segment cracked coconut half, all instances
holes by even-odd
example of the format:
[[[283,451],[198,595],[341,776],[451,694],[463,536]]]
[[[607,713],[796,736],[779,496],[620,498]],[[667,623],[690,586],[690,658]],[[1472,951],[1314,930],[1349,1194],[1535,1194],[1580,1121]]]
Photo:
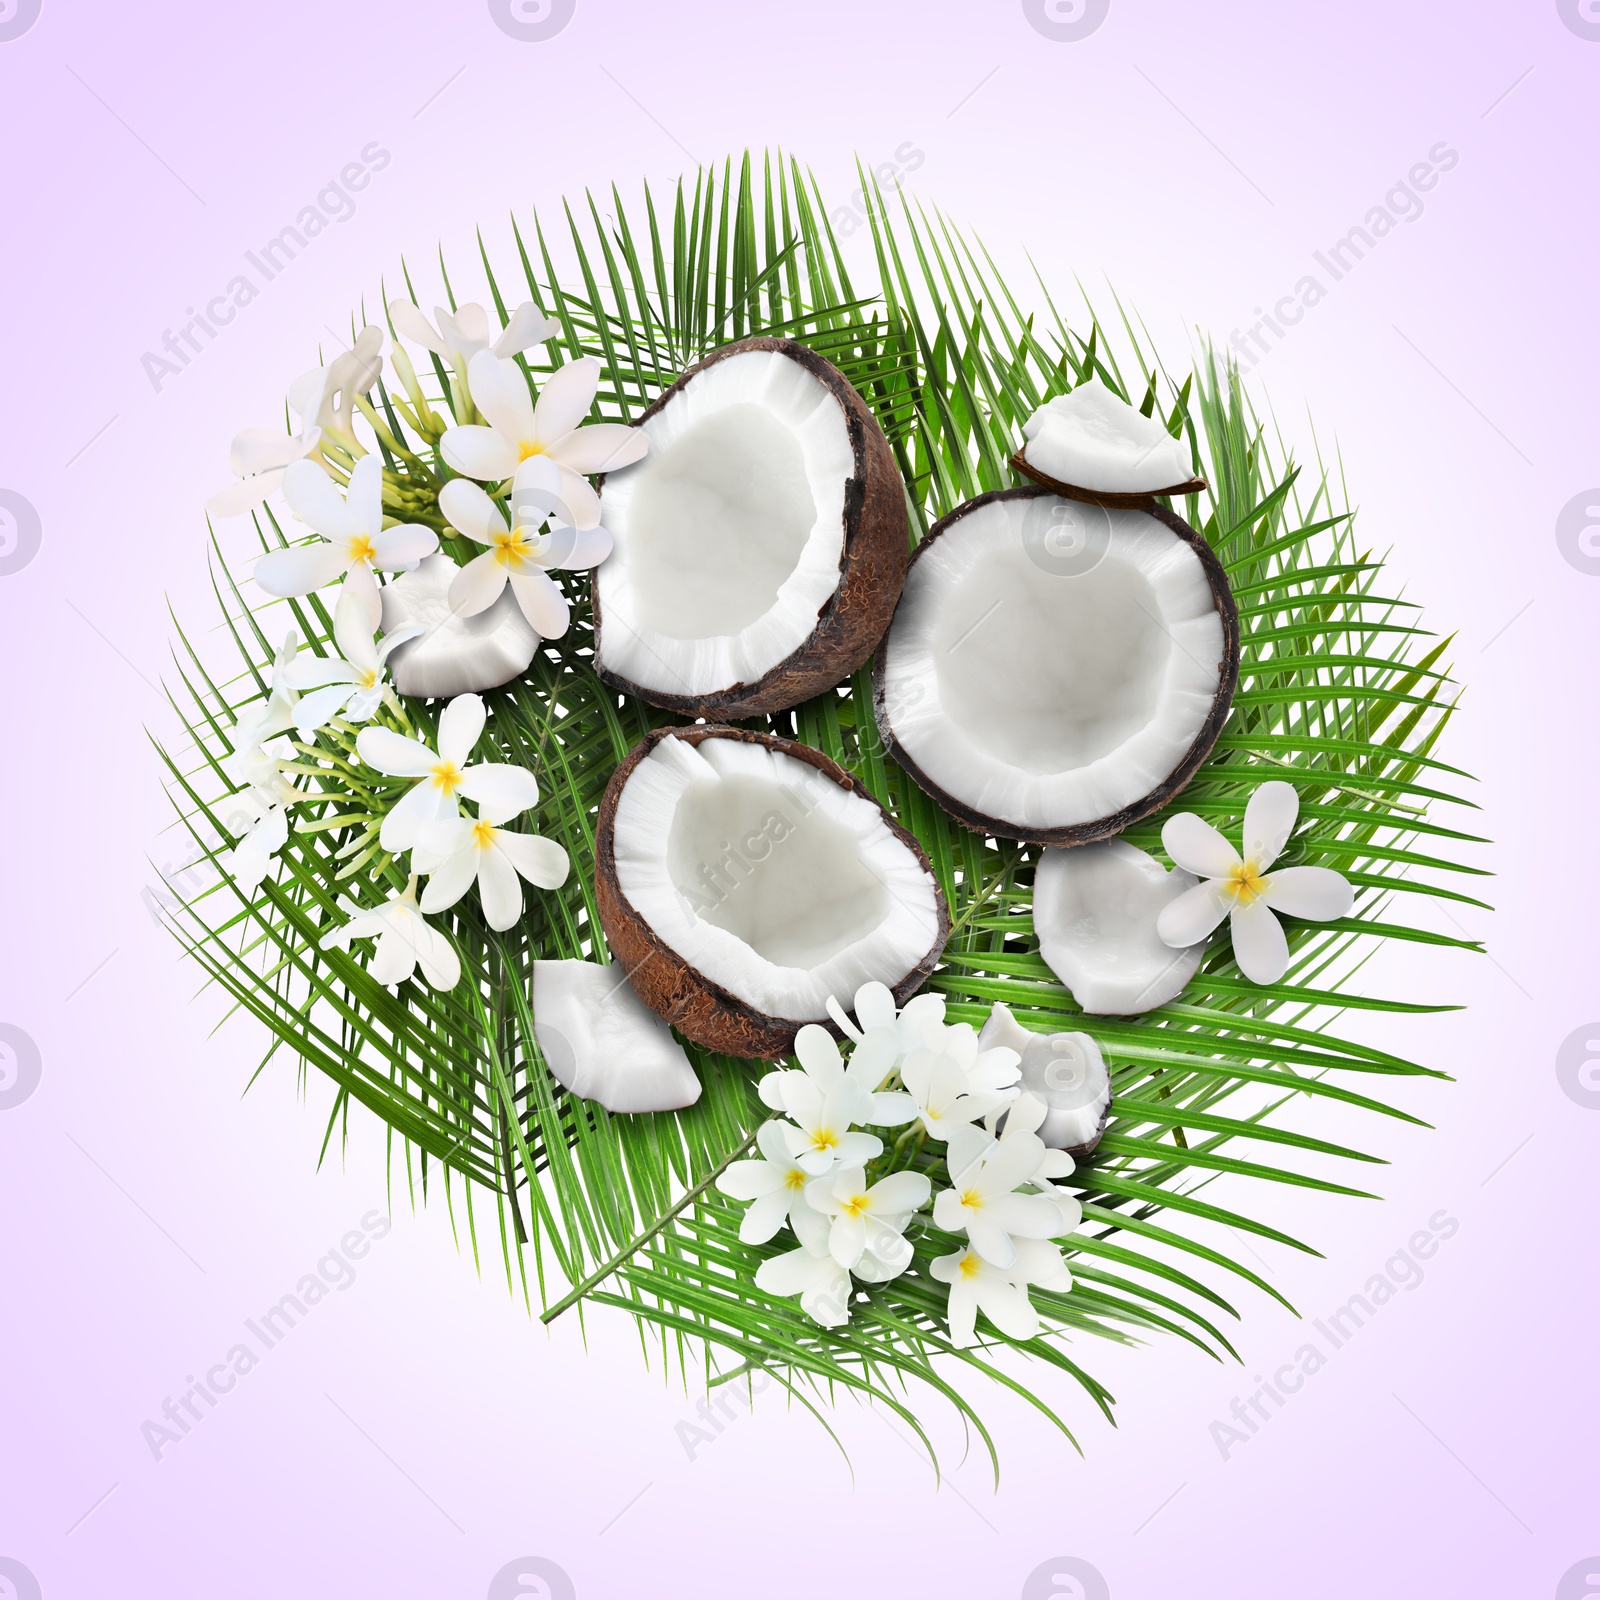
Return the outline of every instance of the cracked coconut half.
[[[447,555],[436,554],[426,557],[414,571],[402,575],[382,588],[382,625],[385,635],[407,628],[420,628],[420,634],[397,646],[388,658],[391,676],[399,693],[419,698],[449,698],[499,687],[527,670],[540,643],[540,636],[527,621],[508,587],[492,605],[472,616],[462,617],[449,603],[449,589],[459,569]]]
[[[787,709],[842,681],[867,660],[887,625],[904,578],[909,538],[904,489],[891,449],[870,409],[837,369],[803,345],[760,336],[726,346],[684,374],[639,419],[649,451],[640,462],[607,475],[601,484],[602,514],[615,548],[592,582],[596,669],[607,684],[688,717],[739,718]]]
[[[921,985],[941,953],[950,928],[946,901],[919,844],[845,771],[813,748],[771,736],[720,726],[658,729],[633,750],[612,776],[601,804],[595,843],[598,912],[612,952],[642,999],[688,1038],[710,1049],[741,1057],[776,1057],[789,1051],[802,1024],[831,1026],[828,999],[880,981],[900,1004]]]
[[[951,816],[987,836],[1072,846],[1111,836],[1170,802],[1206,758],[1227,716],[1239,668],[1238,616],[1223,569],[1204,539],[1180,518],[1152,502],[1140,510],[1092,507],[1028,486],[986,494],[963,504],[933,528],[914,554],[900,603],[875,665],[875,705],[880,733],[895,758]]]
[[[1159,417],[1146,416],[1101,384],[1090,381],[1043,404],[1024,423],[1024,445],[1011,462],[1025,476],[1063,496],[1106,506],[1142,506],[1152,497],[1199,493],[1207,487],[1204,480],[1194,475],[1187,443],[1171,435]]]
[[[1113,1101],[1109,1070],[1097,1042],[1088,1034],[1074,1031],[1043,1033],[1024,1028],[1004,1003],[995,1003],[979,1035],[979,1049],[1006,1047],[1019,1053],[1021,1088],[1044,1104],[1047,1112],[1036,1133],[1046,1145],[1080,1158],[1093,1152],[1103,1135]]]

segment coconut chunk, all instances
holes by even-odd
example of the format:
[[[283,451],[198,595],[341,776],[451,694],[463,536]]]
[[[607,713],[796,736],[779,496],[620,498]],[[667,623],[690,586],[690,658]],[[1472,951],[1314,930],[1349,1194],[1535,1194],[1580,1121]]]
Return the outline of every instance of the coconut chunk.
[[[756,337],[720,350],[681,377],[638,421],[649,448],[642,460],[604,477],[601,506],[614,551],[593,578],[597,672],[612,686],[693,717],[749,716],[787,708],[841,681],[866,660],[887,625],[904,573],[909,540],[904,490],[891,450],[869,408],[832,364],[790,340]]]
[[[658,730],[635,749],[612,777],[600,809],[596,848],[598,909],[614,955],[625,963],[642,998],[697,1044],[748,1057],[783,1055],[804,1023],[831,1024],[828,998],[880,982],[902,1003],[932,969],[949,930],[945,900],[920,846],[842,769],[813,749],[768,735],[704,726]]]
[[[1103,1133],[1113,1100],[1109,1071],[1097,1042],[1087,1033],[1071,1031],[1044,1033],[1024,1028],[1004,1003],[995,1003],[979,1034],[979,1049],[1007,1047],[1020,1055],[1021,1088],[1043,1103],[1048,1111],[1036,1133],[1047,1146],[1080,1156],[1092,1153]]]
[[[1155,932],[1160,911],[1199,881],[1192,874],[1176,868],[1168,871],[1153,857],[1124,840],[1115,838],[1067,849],[1046,849],[1035,872],[1034,921],[1043,960],[1068,988],[1084,1013],[1103,1015],[1134,1015],[1154,1009],[1179,996],[1198,968],[1206,950],[1206,941],[1180,950],[1167,946]]]
[[[1165,508],[1106,509],[1027,488],[980,495],[939,522],[918,548],[874,673],[878,728],[896,759],[953,817],[988,835],[1053,844],[1076,844],[1112,835],[1170,801],[1204,760],[1227,716],[1238,671],[1238,616],[1221,565],[1201,536]]]
[[[447,593],[459,568],[448,556],[437,554],[425,558],[414,571],[401,575],[382,589],[382,627],[385,634],[416,625],[426,630],[420,636],[395,648],[387,659],[392,680],[401,694],[419,697],[449,697],[495,688],[519,676],[529,667],[541,638],[527,621],[508,586],[491,606],[474,616],[461,617],[452,610]]]
[[[1100,494],[1139,496],[1175,492],[1195,483],[1187,443],[1173,436],[1156,416],[1147,417],[1100,383],[1091,381],[1044,403],[1024,423],[1025,442],[1016,464],[1048,486]]]
[[[697,1101],[702,1086],[685,1052],[662,1019],[644,1005],[630,985],[623,968],[578,960],[535,960],[531,973],[535,1040],[553,1074],[564,1087],[581,1098],[594,1100],[613,1113],[642,1113],[680,1109]]]

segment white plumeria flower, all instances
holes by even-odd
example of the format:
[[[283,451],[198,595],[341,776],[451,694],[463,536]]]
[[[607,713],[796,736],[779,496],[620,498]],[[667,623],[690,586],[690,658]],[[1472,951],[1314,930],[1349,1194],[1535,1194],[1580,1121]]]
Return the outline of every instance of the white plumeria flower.
[[[930,992],[916,995],[897,1011],[892,992],[882,982],[870,981],[857,990],[854,1001],[855,1021],[848,1015],[835,997],[829,996],[826,1006],[831,1018],[849,1038],[858,1044],[878,1033],[892,1034],[901,1055],[926,1043],[929,1029],[943,1028],[946,1003],[942,995]]]
[[[541,529],[561,498],[561,471],[548,456],[531,456],[517,467],[513,484],[510,526],[496,503],[475,481],[457,477],[446,484],[439,496],[440,511],[456,530],[488,548],[453,577],[448,594],[452,613],[468,618],[492,606],[509,583],[524,615],[537,633],[550,640],[564,636],[569,623],[569,602],[549,574],[556,570],[583,570],[599,565],[612,551],[611,535],[599,525],[581,531],[561,523],[542,533]]]
[[[804,1246],[760,1263],[755,1276],[756,1287],[768,1293],[785,1296],[799,1295],[802,1309],[818,1324],[830,1327],[843,1326],[848,1320],[852,1282],[850,1273],[835,1260],[824,1244],[821,1248]]]
[[[1067,1151],[1046,1146],[1040,1166],[1025,1183],[1039,1191],[1058,1195],[1058,1205],[1067,1224],[1061,1229],[1062,1234],[1074,1231],[1081,1221],[1081,1204],[1057,1190],[1057,1180],[1070,1176],[1076,1169],[1074,1158]],[[1050,1114],[1049,1106],[1024,1089],[1015,1100],[1002,1110],[992,1112],[984,1120],[988,1131],[1002,1139],[1025,1133],[1036,1134]]]
[[[426,981],[436,990],[454,989],[460,978],[460,959],[448,936],[428,924],[418,907],[415,895],[417,879],[413,874],[405,889],[392,895],[381,907],[361,908],[345,897],[339,903],[349,920],[323,934],[318,945],[348,950],[353,939],[376,938],[376,945],[368,970],[376,982],[394,986],[411,978],[419,966]]]
[[[369,391],[381,368],[382,328],[371,326],[362,329],[352,348],[327,365],[302,374],[289,388],[288,405],[301,421],[300,431],[292,435],[264,428],[247,428],[234,437],[228,465],[239,480],[209,499],[206,509],[213,517],[237,515],[253,509],[282,484],[289,465],[319,452],[324,436],[330,433],[347,445],[354,443],[353,426],[355,395]]]
[[[253,892],[265,878],[274,858],[288,840],[287,807],[302,797],[283,770],[297,753],[287,739],[277,738],[235,751],[230,760],[230,775],[248,787],[225,800],[222,821],[229,832],[241,835],[238,845],[218,858],[220,867],[247,893]]]
[[[739,1227],[740,1240],[753,1245],[769,1241],[788,1222],[799,1237],[826,1245],[827,1227],[825,1219],[811,1208],[805,1197],[805,1186],[813,1177],[790,1155],[783,1124],[775,1119],[763,1124],[756,1136],[762,1158],[733,1162],[718,1179],[716,1188],[733,1199],[750,1202]]]
[[[459,818],[434,822],[423,829],[412,852],[413,869],[430,877],[420,903],[424,913],[435,913],[456,904],[476,880],[485,920],[496,932],[508,930],[521,916],[523,901],[521,878],[547,890],[561,887],[569,872],[568,853],[557,843],[537,835],[510,831],[501,826],[533,803],[480,801],[478,819]]]
[[[998,1268],[970,1246],[929,1263],[932,1276],[949,1285],[947,1316],[951,1343],[961,1349],[976,1343],[976,1314],[981,1309],[1004,1335],[1019,1341],[1034,1338],[1043,1330],[1041,1321],[1026,1291],[1030,1282],[1062,1293],[1072,1287],[1072,1280],[1059,1248],[1040,1240],[1024,1239],[1016,1240],[1016,1256],[1011,1268]]]
[[[1291,783],[1273,780],[1259,785],[1248,802],[1242,832],[1243,854],[1236,853],[1221,833],[1192,812],[1171,816],[1163,826],[1162,841],[1176,865],[1205,879],[1168,904],[1158,917],[1157,934],[1170,947],[1183,948],[1202,942],[1226,917],[1230,920],[1234,957],[1242,973],[1254,983],[1275,984],[1287,971],[1289,956],[1286,937],[1275,912],[1318,922],[1347,916],[1353,904],[1353,890],[1344,876],[1330,869],[1304,866],[1269,871],[1291,835],[1298,815],[1299,795]]]
[[[953,1130],[970,1124],[1016,1099],[1021,1059],[1016,1051],[1004,1046],[979,1051],[976,1031],[966,1023],[927,1032],[927,1043],[907,1054],[900,1067],[902,1080],[930,1137],[947,1142]]]
[[[616,470],[642,458],[648,446],[641,430],[613,422],[583,425],[598,387],[602,363],[590,356],[564,365],[546,379],[535,404],[518,365],[483,350],[470,359],[468,378],[472,400],[489,425],[464,425],[449,429],[440,440],[440,450],[449,467],[469,478],[498,483],[513,476],[520,464],[535,456],[548,456],[560,472],[560,502],[567,522],[581,531],[599,524],[600,501],[585,475]]]
[[[293,709],[293,726],[304,739],[340,715],[353,724],[366,722],[376,713],[385,692],[386,658],[393,649],[426,631],[420,624],[396,630],[376,644],[358,590],[342,587],[333,620],[334,639],[341,653],[339,657],[303,656],[286,667],[286,680],[296,689],[304,692]]]
[[[458,356],[464,363],[485,349],[497,358],[509,358],[560,333],[560,321],[544,316],[530,300],[516,308],[503,331],[491,339],[489,316],[482,305],[474,302],[464,303],[454,313],[436,305],[432,324],[415,303],[398,299],[389,303],[388,314],[398,334],[453,363]]]
[[[946,1156],[952,1187],[934,1197],[934,1225],[950,1233],[965,1232],[972,1249],[994,1266],[1009,1270],[1017,1261],[1017,1240],[1048,1240],[1068,1232],[1068,1222],[1076,1223],[1065,1203],[1052,1195],[1016,1192],[1039,1172],[1047,1149],[1035,1133],[1020,1131],[997,1142],[979,1128],[953,1127]]]
[[[386,775],[420,779],[389,812],[380,828],[379,842],[385,850],[396,853],[412,848],[426,826],[459,816],[458,796],[498,809],[508,819],[535,803],[539,794],[534,776],[524,768],[504,763],[467,764],[486,723],[486,708],[478,694],[463,694],[452,699],[439,717],[438,750],[383,727],[363,727],[357,738],[357,755],[366,765]]]
[[[343,578],[356,591],[373,631],[377,628],[382,606],[373,569],[410,572],[439,546],[434,530],[414,523],[383,528],[381,459],[367,454],[355,465],[343,497],[329,475],[313,460],[292,462],[284,476],[284,493],[296,515],[323,537],[320,543],[274,549],[259,557],[254,573],[256,583],[265,593],[280,597],[307,595]]]
[[[267,700],[237,720],[230,732],[235,749],[221,763],[225,774],[235,783],[250,783],[244,766],[259,752],[263,744],[295,726],[299,695],[291,679],[299,645],[297,632],[291,628],[286,635],[275,656]]]
[[[794,1117],[788,1097],[792,1089],[803,1097],[809,1093],[808,1084],[825,1094],[839,1084],[847,1085],[853,1094],[849,1107],[853,1123],[895,1127],[914,1120],[918,1108],[907,1094],[877,1092],[893,1068],[896,1057],[884,1040],[855,1047],[847,1067],[836,1043],[818,1024],[806,1024],[796,1034],[795,1053],[802,1070],[779,1069],[765,1075],[758,1083],[758,1092],[765,1105]]]
[[[932,1185],[925,1175],[911,1171],[895,1171],[869,1186],[862,1165],[842,1166],[808,1184],[806,1198],[815,1210],[832,1219],[827,1246],[836,1263],[855,1271],[869,1255],[885,1272],[869,1274],[877,1282],[906,1270],[913,1252],[903,1233],[914,1213],[929,1200]]]

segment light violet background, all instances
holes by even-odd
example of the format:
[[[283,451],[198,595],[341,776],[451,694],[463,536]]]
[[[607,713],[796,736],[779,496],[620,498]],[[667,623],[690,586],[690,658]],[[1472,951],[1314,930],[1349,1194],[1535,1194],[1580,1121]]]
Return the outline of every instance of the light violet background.
[[[1119,0],[1088,38],[1050,40],[1017,4],[622,5],[586,0],[554,38],[517,42],[478,0],[232,8],[45,4],[32,27],[0,43],[3,203],[0,485],[37,507],[43,539],[32,561],[0,578],[0,668],[7,686],[0,809],[0,1020],[37,1043],[41,1082],[0,1121],[0,1595],[168,1597],[626,1595],[1570,1596],[1600,1591],[1597,1514],[1594,1247],[1600,1132],[1592,1065],[1557,1080],[1559,1047],[1600,1012],[1593,931],[1597,577],[1560,553],[1561,508],[1598,483],[1594,166],[1600,111],[1600,15],[1592,4],[1296,7]],[[949,1469],[941,1482],[884,1414],[846,1402],[831,1417],[850,1464],[815,1423],[768,1396],[689,1456],[696,1398],[645,1365],[631,1324],[605,1312],[543,1331],[505,1284],[491,1227],[477,1268],[463,1210],[387,1194],[382,1137],[363,1115],[318,1169],[329,1088],[274,1063],[245,1094],[263,1039],[198,987],[140,898],[156,867],[182,860],[146,731],[169,738],[167,601],[214,649],[202,511],[238,426],[275,422],[286,385],[409,258],[430,293],[439,244],[473,292],[473,228],[506,260],[508,219],[617,180],[626,195],[743,146],[783,145],[814,167],[834,210],[851,205],[853,151],[875,165],[921,153],[907,190],[978,230],[1017,280],[1029,252],[1055,288],[1115,286],[1171,358],[1255,321],[1441,140],[1460,163],[1250,374],[1302,459],[1312,435],[1342,460],[1363,538],[1452,647],[1466,697],[1443,754],[1475,773],[1496,914],[1402,901],[1422,926],[1486,937],[1488,958],[1389,949],[1362,976],[1371,993],[1472,1002],[1465,1014],[1360,1022],[1362,1034],[1456,1075],[1394,1090],[1435,1132],[1319,1108],[1303,1124],[1381,1153],[1380,1202],[1213,1189],[1320,1247],[1323,1260],[1261,1245],[1259,1263],[1307,1320],[1234,1283],[1242,1366],[1218,1365],[1176,1340],[1077,1351],[1121,1401],[1112,1429],[1063,1381],[1036,1378],[1076,1431],[1082,1457],[1024,1405],[980,1384],[1003,1477],[929,1404]],[[393,155],[348,220],[329,229],[159,393],[140,360],[373,140]],[[394,1226],[329,1298],[158,1462],[140,1427],[376,1207]],[[1267,1425],[1224,1460],[1210,1428],[1442,1208],[1458,1232]]]

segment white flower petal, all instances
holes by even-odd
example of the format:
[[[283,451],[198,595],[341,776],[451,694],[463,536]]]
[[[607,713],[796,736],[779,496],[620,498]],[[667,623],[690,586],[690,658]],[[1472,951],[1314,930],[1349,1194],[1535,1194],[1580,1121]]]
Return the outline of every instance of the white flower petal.
[[[246,428],[236,435],[229,452],[229,469],[236,477],[243,478],[273,470],[281,470],[307,453],[307,445],[301,436],[287,435],[280,430],[261,428]]]
[[[598,358],[589,356],[569,362],[545,379],[534,410],[531,436],[544,448],[578,428],[590,411],[599,385],[602,366]]]
[[[424,780],[413,787],[391,808],[380,827],[379,841],[383,849],[395,854],[411,849],[428,826],[441,819],[454,816],[457,809],[455,799],[444,795],[434,783]],[[363,734],[380,731],[368,728],[363,730]]]
[[[1240,863],[1238,854],[1219,831],[1195,814],[1184,812],[1169,817],[1163,827],[1162,839],[1169,856],[1181,868],[1203,878],[1223,878]]]
[[[517,307],[506,327],[490,348],[497,358],[506,359],[531,347],[557,337],[561,331],[561,324],[557,319],[545,316],[532,301],[526,301]]]
[[[463,768],[467,765],[473,749],[482,733],[486,722],[486,707],[480,696],[470,693],[457,696],[448,703],[439,719],[438,749],[441,760]]]
[[[447,597],[452,614],[462,617],[476,616],[494,603],[504,590],[509,573],[507,567],[497,559],[494,551],[485,551],[456,572],[450,581]]]
[[[348,682],[337,682],[303,695],[295,707],[295,728],[302,738],[308,737],[334,718],[343,710],[355,691],[354,683]],[[343,663],[326,663],[331,666]]]
[[[491,427],[514,449],[529,445],[535,441],[535,411],[523,373],[514,361],[498,359],[486,350],[473,356],[468,369],[468,383],[473,401]]]
[[[469,478],[453,478],[440,491],[438,502],[441,513],[456,530],[481,543],[489,543],[493,534],[507,531],[507,523],[498,506],[480,485]]]
[[[1181,949],[1200,943],[1220,924],[1234,904],[1235,897],[1231,886],[1221,880],[1209,880],[1193,886],[1163,907],[1157,918],[1157,936],[1170,947]]]
[[[1285,934],[1271,908],[1260,899],[1248,906],[1236,908],[1232,913],[1231,924],[1234,957],[1243,975],[1255,983],[1274,984],[1283,977],[1288,965],[1288,948]]]
[[[564,436],[545,444],[546,452],[561,465],[584,475],[612,472],[642,459],[647,452],[648,443],[642,430],[618,423],[598,423],[576,428]]]
[[[520,875],[539,888],[549,890],[559,888],[566,880],[571,866],[566,850],[555,842],[538,835],[501,831],[497,837],[497,846],[511,862]]]
[[[1353,905],[1353,888],[1339,872],[1324,868],[1303,866],[1287,868],[1270,874],[1260,901],[1283,914],[1316,921],[1324,921],[1348,915]]]
[[[480,900],[486,921],[495,931],[505,931],[514,925],[521,916],[523,899],[520,881],[509,855],[501,850],[498,839],[488,848],[480,851],[477,871]]]
[[[362,730],[357,739],[357,754],[364,764],[390,776],[419,778],[426,776],[440,760],[435,752],[419,742],[385,728],[368,728]]]
[[[351,472],[345,495],[345,504],[351,523],[356,530],[370,538],[378,539],[382,525],[382,459],[374,454],[367,454],[357,461]]]
[[[498,826],[537,803],[539,790],[534,773],[522,767],[505,763],[484,763],[467,768],[460,779],[460,795],[477,803],[485,819]]]
[[[474,424],[452,427],[441,437],[440,450],[446,463],[456,472],[471,478],[491,482],[498,482],[513,475],[518,463],[518,451],[515,445],[492,428]]]
[[[470,888],[477,874],[477,851],[471,847],[454,852],[437,865],[430,874],[419,901],[421,910],[428,914],[444,910],[456,904]]]
[[[599,524],[601,510],[599,497],[585,478],[565,467],[561,467],[560,511],[562,520],[580,530],[588,530]]]
[[[396,334],[435,353],[448,358],[449,347],[420,309],[412,302],[398,299],[389,303],[388,314]]]
[[[1242,834],[1244,856],[1263,872],[1282,851],[1295,825],[1298,816],[1299,798],[1295,787],[1286,781],[1273,780],[1262,784],[1254,791],[1247,805]]]
[[[411,572],[426,557],[438,550],[438,537],[434,530],[419,524],[401,524],[379,531],[374,537],[374,564],[384,571]]]
[[[599,525],[580,531],[564,524],[557,524],[550,529],[541,560],[548,569],[587,570],[601,564],[612,553],[613,541],[610,532]]]
[[[311,528],[329,538],[343,538],[360,531],[344,498],[321,464],[304,458],[293,463],[286,469],[283,484],[285,497],[294,513]]]
[[[257,587],[267,594],[277,597],[292,597],[313,593],[336,581],[349,565],[343,552],[331,543],[319,539],[317,543],[270,550],[257,559],[253,574]]]
[[[570,607],[560,589],[545,572],[535,571],[527,573],[510,573],[509,579],[513,592],[524,615],[532,627],[544,638],[555,639],[562,637],[569,627]]]

